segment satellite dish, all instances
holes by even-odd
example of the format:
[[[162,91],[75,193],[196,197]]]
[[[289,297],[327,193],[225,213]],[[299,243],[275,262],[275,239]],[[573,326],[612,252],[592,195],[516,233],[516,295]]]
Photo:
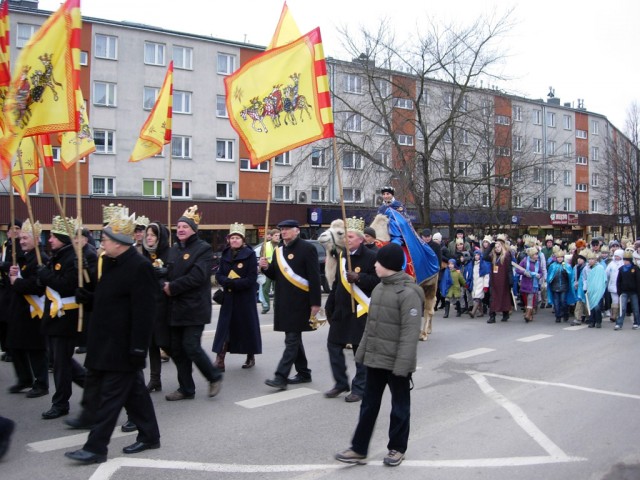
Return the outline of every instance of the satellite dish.
[[[307,196],[306,192],[300,192],[298,195],[298,202],[301,203],[306,203],[307,201]]]

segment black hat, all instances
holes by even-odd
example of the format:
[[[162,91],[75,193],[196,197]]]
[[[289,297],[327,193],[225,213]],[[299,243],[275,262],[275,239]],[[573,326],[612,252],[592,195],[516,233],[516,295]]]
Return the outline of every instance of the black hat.
[[[463,234],[464,236],[465,232],[463,229],[462,229],[457,229],[455,232],[456,236],[458,234]]]
[[[9,229],[14,226],[20,228],[22,228],[22,221],[16,218],[13,222],[9,222],[7,225],[8,229]]]
[[[595,238],[591,240],[591,245],[594,246],[598,246],[600,245],[600,241],[597,239]]]
[[[401,271],[405,261],[404,253],[401,247],[394,243],[388,243],[379,249],[376,256],[376,260],[382,266],[393,271]]]
[[[374,238],[377,238],[375,229],[371,227],[365,227],[363,231],[363,233],[370,236]]]
[[[395,190],[394,187],[390,186],[386,185],[388,186],[383,186],[381,189],[381,193],[388,193],[395,194]]]
[[[431,230],[428,228],[426,228],[422,230],[421,235],[425,237],[430,236],[432,235]]]
[[[289,228],[294,227],[298,228],[299,226],[299,222],[295,220],[291,219],[287,220],[285,220],[280,222],[277,226],[279,228]]]
[[[71,238],[67,235],[65,235],[61,233],[51,232],[53,236],[66,245],[72,244],[71,243]]]

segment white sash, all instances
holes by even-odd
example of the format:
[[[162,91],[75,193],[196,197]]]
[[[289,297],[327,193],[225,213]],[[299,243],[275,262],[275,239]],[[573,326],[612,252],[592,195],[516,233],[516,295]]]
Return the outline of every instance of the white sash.
[[[295,273],[289,265],[284,257],[283,251],[283,247],[281,246],[276,249],[277,260],[278,266],[280,270],[283,275],[290,283],[304,291],[309,293],[309,283],[306,279]]]
[[[354,283],[349,283],[346,274],[346,258],[343,257],[341,251],[340,256],[340,276],[343,287],[349,292],[353,291],[353,297],[356,299],[357,303],[356,313],[358,318],[368,313],[368,310],[370,302],[370,298]]]
[[[67,297],[61,297],[59,293],[48,286],[46,289],[46,295],[51,301],[50,313],[51,317],[60,317],[65,314],[65,310],[69,310],[78,309],[79,307],[76,301],[75,296]]]

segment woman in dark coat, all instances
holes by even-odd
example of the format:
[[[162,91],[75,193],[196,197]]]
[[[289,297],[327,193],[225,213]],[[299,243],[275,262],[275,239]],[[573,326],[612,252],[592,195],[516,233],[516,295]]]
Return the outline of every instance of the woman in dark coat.
[[[221,306],[212,351],[217,352],[216,365],[221,371],[225,369],[224,361],[226,353],[239,353],[248,355],[242,368],[252,368],[255,364],[255,354],[260,354],[262,350],[261,337],[256,298],[257,278],[257,260],[254,250],[245,244],[244,237],[246,228],[241,224],[231,224],[228,243],[221,256],[220,266],[216,274],[217,283],[224,289],[224,300]]]
[[[490,317],[486,323],[495,323],[496,312],[503,312],[502,321],[507,321],[513,305],[512,298],[512,287],[513,281],[512,264],[512,257],[510,252],[506,245],[506,237],[502,234],[499,234],[496,242],[492,243],[484,255],[484,260],[491,262],[491,267],[489,287],[490,291]]]
[[[167,316],[168,297],[161,292],[167,276],[167,260],[170,248],[169,243],[170,232],[166,226],[157,221],[151,223],[147,226],[143,240],[143,256],[151,262],[153,267],[158,286],[156,308],[156,315],[149,352],[150,378],[146,388],[151,392],[162,390],[161,375],[161,348],[166,351],[170,351],[171,340],[170,329]]]

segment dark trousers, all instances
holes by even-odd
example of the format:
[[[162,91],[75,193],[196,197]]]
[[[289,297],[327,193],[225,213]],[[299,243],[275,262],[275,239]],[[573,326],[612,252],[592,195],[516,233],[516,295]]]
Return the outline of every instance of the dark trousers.
[[[151,382],[161,384],[161,372],[162,366],[160,348],[155,342],[155,341],[152,337],[151,343],[149,347],[149,368],[150,372],[149,377]]]
[[[84,383],[86,371],[73,357],[74,353],[76,340],[75,337],[53,336],[49,336],[49,343],[53,360],[53,372],[54,382],[56,390],[52,398],[52,406],[64,410],[69,410],[69,402],[72,392],[72,382],[84,388]]]
[[[302,340],[302,332],[285,332],[285,349],[282,356],[275,373],[276,377],[286,380],[290,373],[292,366],[295,366],[296,372],[303,377],[311,378],[311,371],[308,367],[308,364]]]
[[[395,450],[404,453],[407,449],[410,426],[410,377],[402,377],[394,375],[388,370],[367,367],[365,389],[360,411],[358,424],[352,439],[352,450],[363,455],[367,455],[370,442],[380,408],[383,393],[388,384],[391,395],[391,409],[389,431],[389,440],[387,446],[387,450]]]
[[[195,394],[195,384],[192,375],[192,367],[194,363],[209,383],[220,380],[222,373],[213,364],[210,359],[201,346],[201,339],[204,325],[192,325],[194,326],[176,327],[172,327],[172,357],[176,366],[179,385],[179,390],[184,394],[190,396]]]
[[[330,364],[335,383],[334,387],[340,389],[349,389],[349,379],[347,375],[347,369],[344,351],[345,345],[327,342]],[[351,393],[362,396],[365,388],[366,366],[356,362],[356,373],[351,384]],[[355,357],[357,351],[358,345],[353,345],[353,353]]]
[[[95,417],[95,423],[83,448],[85,450],[97,454],[107,454],[107,447],[123,406],[127,411],[130,420],[134,422],[138,429],[137,441],[147,443],[155,443],[159,441],[160,435],[154,408],[150,395],[146,388],[142,370],[128,372],[93,371],[91,374],[99,384],[100,396],[99,407]]]
[[[13,364],[17,379],[17,383],[21,385],[28,385],[45,390],[49,388],[48,361],[46,350],[16,349],[11,349],[11,355],[13,359]]]

